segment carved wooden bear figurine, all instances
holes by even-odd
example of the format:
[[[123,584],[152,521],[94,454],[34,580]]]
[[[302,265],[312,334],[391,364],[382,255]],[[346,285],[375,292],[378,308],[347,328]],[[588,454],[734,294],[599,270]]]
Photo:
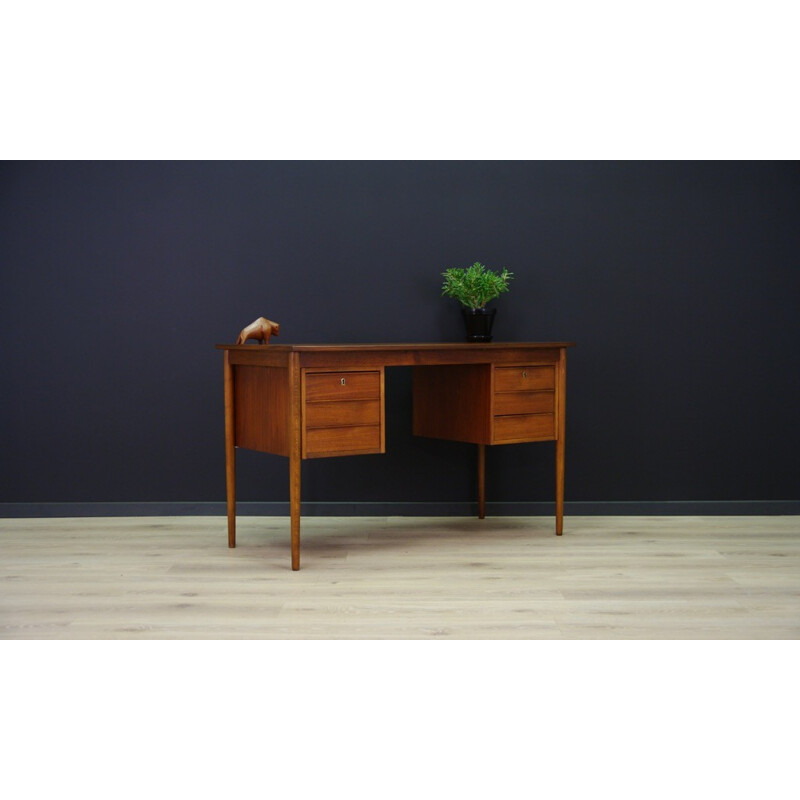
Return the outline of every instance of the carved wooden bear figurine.
[[[245,344],[247,340],[252,339],[261,341],[265,344],[268,344],[271,335],[279,336],[279,324],[269,320],[263,317],[259,317],[243,329],[236,340],[236,344]]]

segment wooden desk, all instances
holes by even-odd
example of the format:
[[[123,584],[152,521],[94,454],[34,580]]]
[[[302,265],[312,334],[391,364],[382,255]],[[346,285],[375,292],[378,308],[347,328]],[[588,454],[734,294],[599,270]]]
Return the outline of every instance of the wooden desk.
[[[289,457],[292,570],[299,570],[301,474],[301,460],[310,458],[385,453],[384,367],[413,366],[413,434],[477,444],[479,518],[485,517],[485,446],[536,441],[556,441],[556,535],[563,533],[564,462],[566,379],[566,349],[574,343],[488,343],[320,345],[216,345],[224,354],[224,376],[228,533],[229,547],[235,547],[235,447],[241,447]]]

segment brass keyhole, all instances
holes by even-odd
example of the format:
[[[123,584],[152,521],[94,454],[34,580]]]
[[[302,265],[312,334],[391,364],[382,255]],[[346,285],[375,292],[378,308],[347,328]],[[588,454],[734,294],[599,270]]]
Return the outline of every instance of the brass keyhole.
[[[344,386],[346,385],[346,380],[343,376],[341,379],[341,385]]]
[[[522,378],[527,378],[527,371],[523,371],[522,376],[524,377]]]

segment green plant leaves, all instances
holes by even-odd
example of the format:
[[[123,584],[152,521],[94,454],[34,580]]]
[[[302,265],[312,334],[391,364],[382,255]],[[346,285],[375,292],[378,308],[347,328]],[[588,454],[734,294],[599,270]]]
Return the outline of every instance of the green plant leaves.
[[[513,273],[504,268],[501,272],[492,270],[476,261],[469,268],[450,268],[441,273],[445,280],[442,287],[442,295],[454,298],[469,308],[483,308],[488,301],[498,297],[501,293],[509,291],[508,282],[513,279]]]

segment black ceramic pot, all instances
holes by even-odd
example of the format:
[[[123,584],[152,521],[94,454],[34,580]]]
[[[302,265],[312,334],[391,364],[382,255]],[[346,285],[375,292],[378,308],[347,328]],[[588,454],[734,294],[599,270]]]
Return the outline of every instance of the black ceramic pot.
[[[466,325],[467,341],[472,342],[490,342],[492,339],[492,327],[496,311],[496,308],[489,309],[483,308],[472,309],[466,308],[462,308],[462,312]]]

